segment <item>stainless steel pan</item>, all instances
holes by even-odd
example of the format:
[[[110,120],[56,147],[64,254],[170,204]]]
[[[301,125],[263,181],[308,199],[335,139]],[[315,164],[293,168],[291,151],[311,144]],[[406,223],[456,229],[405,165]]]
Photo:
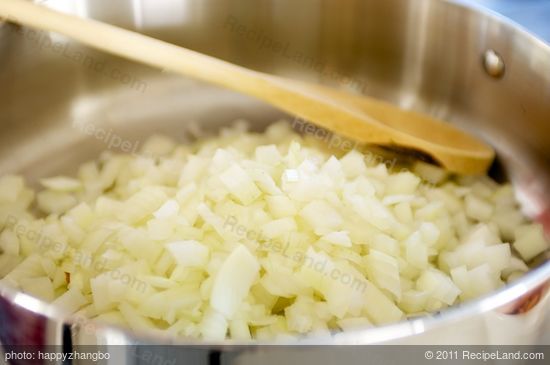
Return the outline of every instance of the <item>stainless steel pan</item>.
[[[444,0],[201,0],[74,1],[44,0],[48,6],[126,27],[255,69],[315,81],[371,95],[448,120],[486,138],[497,148],[501,165],[492,172],[499,174],[502,168],[513,183],[527,213],[550,227],[550,46],[497,16]],[[7,24],[0,24],[0,172],[21,172],[32,180],[48,174],[72,172],[77,164],[92,158],[111,144],[113,134],[135,147],[149,133],[162,132],[183,138],[189,135],[190,122],[196,121],[206,129],[214,130],[238,118],[248,119],[259,129],[284,115],[255,100],[93,51],[55,34],[39,33]],[[336,337],[307,339],[307,343],[333,344],[402,343],[466,343],[479,344],[532,343],[539,338],[544,318],[549,311],[550,262],[546,262],[512,285],[490,295],[436,315],[381,328],[367,329]],[[166,343],[165,339],[87,323],[81,318],[65,318],[48,305],[0,285],[0,342],[49,344],[124,343],[137,340],[149,343]],[[217,344],[207,344],[203,351],[231,349]],[[97,134],[81,128],[91,123]]]

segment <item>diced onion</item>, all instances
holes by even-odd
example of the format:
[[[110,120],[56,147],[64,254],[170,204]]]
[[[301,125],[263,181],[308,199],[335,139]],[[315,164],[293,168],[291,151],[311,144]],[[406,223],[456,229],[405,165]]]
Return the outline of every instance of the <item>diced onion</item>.
[[[499,185],[487,177],[454,177],[441,168],[419,161],[404,166],[353,150],[342,155],[326,148],[312,137],[296,135],[284,121],[270,126],[265,133],[250,133],[242,121],[236,127],[223,129],[219,137],[202,138],[192,145],[179,145],[169,137],[155,136],[145,143],[140,155],[102,154],[99,160],[82,164],[76,177],[57,176],[39,180],[45,189],[35,194],[22,177],[11,175],[0,177],[0,276],[2,283],[49,302],[64,313],[90,316],[95,320],[171,336],[195,337],[210,340],[291,340],[308,334],[327,335],[334,331],[347,331],[406,320],[484,295],[521,276],[549,247],[541,225],[532,223],[522,215],[510,184]]]

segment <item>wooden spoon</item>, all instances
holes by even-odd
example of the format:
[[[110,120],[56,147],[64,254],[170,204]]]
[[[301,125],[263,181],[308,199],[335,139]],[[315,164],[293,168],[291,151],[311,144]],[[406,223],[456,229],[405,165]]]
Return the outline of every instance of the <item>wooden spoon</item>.
[[[319,85],[300,82],[251,70],[134,32],[99,22],[57,12],[24,0],[0,0],[0,15],[11,21],[39,29],[56,32],[70,37],[92,47],[139,62],[222,86],[263,100],[283,110],[357,142],[384,145],[396,145],[421,151],[431,156],[452,172],[467,174],[485,174],[495,155],[494,150],[482,141],[446,123],[425,115],[401,109],[388,103],[361,95],[355,95]]]

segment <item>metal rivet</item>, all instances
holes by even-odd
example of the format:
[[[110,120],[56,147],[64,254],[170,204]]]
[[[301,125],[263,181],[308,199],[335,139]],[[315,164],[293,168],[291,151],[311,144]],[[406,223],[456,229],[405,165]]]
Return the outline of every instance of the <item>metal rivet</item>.
[[[484,52],[483,59],[483,66],[485,70],[488,75],[494,78],[502,78],[505,73],[505,64],[503,59],[495,50],[490,49]]]

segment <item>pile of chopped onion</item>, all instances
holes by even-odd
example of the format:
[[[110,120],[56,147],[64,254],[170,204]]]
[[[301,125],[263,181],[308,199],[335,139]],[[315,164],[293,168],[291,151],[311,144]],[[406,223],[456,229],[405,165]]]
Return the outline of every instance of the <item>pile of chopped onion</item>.
[[[248,133],[242,123],[221,132],[220,136],[199,141],[191,145],[179,145],[167,137],[153,136],[143,147],[141,155],[122,155],[105,152],[98,160],[81,165],[76,177],[57,177],[42,179],[43,190],[35,194],[20,176],[6,176],[0,179],[0,275],[3,283],[50,302],[67,313],[77,313],[104,322],[167,335],[211,340],[290,339],[311,333],[326,334],[395,322],[440,310],[497,289],[528,270],[526,263],[548,248],[541,226],[527,221],[520,212],[510,185],[499,185],[487,177],[453,178],[439,168],[418,161],[409,169],[388,172],[387,163],[372,164],[356,149],[339,155],[312,139],[298,135],[284,122],[271,125],[265,133]]]

